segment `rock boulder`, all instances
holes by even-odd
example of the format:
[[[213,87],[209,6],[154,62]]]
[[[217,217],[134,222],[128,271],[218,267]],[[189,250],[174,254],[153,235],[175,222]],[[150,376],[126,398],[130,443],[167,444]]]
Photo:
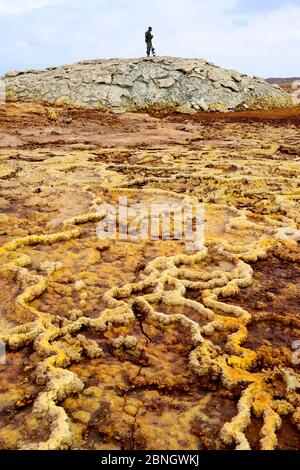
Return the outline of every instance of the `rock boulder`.
[[[292,105],[291,95],[257,77],[251,77],[233,70],[226,70],[202,59],[188,59],[168,57],[159,57],[143,59],[117,59],[84,61],[69,65],[54,67],[41,71],[29,70],[21,72],[9,72],[4,78],[7,101],[38,102],[59,105],[67,105],[88,108],[107,108],[116,112],[147,108],[156,104],[189,112],[206,111],[227,111],[239,109],[287,107]]]

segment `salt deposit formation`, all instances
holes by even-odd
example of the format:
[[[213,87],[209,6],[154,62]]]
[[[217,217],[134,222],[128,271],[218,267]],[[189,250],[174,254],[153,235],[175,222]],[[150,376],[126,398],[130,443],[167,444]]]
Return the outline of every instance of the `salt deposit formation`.
[[[89,61],[39,72],[10,73],[5,76],[8,103],[0,106],[0,358],[0,449],[44,449],[127,450],[300,449],[300,304],[299,208],[300,190],[300,107],[290,108],[290,95],[263,81],[218,68],[202,60],[159,58],[148,60]],[[183,239],[119,239],[120,226],[114,238],[101,238],[97,229],[106,216],[108,207],[119,207],[120,199],[130,206],[141,204],[150,210],[152,204],[204,205],[205,242],[191,253]],[[144,215],[132,220],[139,223],[149,217]],[[260,111],[246,108],[268,108]]]

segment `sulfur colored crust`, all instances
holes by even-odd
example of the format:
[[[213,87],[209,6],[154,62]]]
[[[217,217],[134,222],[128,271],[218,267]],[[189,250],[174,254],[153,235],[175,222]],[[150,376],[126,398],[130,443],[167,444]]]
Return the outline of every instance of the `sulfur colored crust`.
[[[81,392],[84,385],[75,374],[65,369],[73,360],[65,350],[51,344],[56,338],[79,332],[85,325],[103,332],[108,328],[109,322],[127,323],[134,319],[136,309],[148,323],[161,327],[167,324],[181,325],[194,348],[190,354],[189,365],[192,372],[201,376],[213,373],[220,376],[225,386],[233,387],[239,383],[248,384],[238,404],[238,415],[221,429],[221,439],[228,444],[236,443],[238,450],[246,450],[250,448],[244,432],[251,420],[252,407],[256,415],[263,418],[261,448],[265,450],[275,449],[277,443],[276,431],[281,425],[280,413],[285,414],[286,410],[268,391],[266,384],[268,374],[258,374],[247,372],[255,367],[257,357],[255,352],[241,346],[248,336],[247,325],[251,320],[251,315],[240,307],[224,304],[218,297],[230,297],[238,294],[240,289],[252,285],[252,268],[242,259],[253,260],[267,255],[267,249],[259,248],[262,244],[260,240],[245,252],[245,247],[235,247],[232,254],[229,245],[208,240],[208,246],[194,255],[179,255],[172,257],[160,257],[147,264],[145,271],[146,276],[143,281],[110,290],[104,295],[108,308],[98,318],[91,320],[82,316],[60,328],[52,324],[50,315],[31,308],[29,304],[47,289],[47,281],[60,265],[55,263],[44,266],[47,276],[35,276],[35,283],[16,298],[17,310],[30,310],[36,317],[35,321],[20,328],[10,330],[0,337],[9,347],[17,349],[32,342],[39,355],[46,358],[38,365],[37,378],[38,383],[47,383],[46,390],[39,394],[34,405],[34,412],[48,415],[51,423],[51,434],[46,442],[26,445],[26,449],[67,449],[73,442],[68,418],[62,407],[56,405],[71,394]],[[10,257],[25,245],[52,244],[80,236],[80,230],[72,229],[50,235],[32,236],[10,242],[1,248],[1,254]],[[153,309],[151,303],[189,307],[209,321],[204,327],[180,314],[166,315]],[[189,271],[188,267],[208,258],[220,257],[234,264],[234,270],[227,272],[219,270],[210,273]],[[3,266],[4,270],[25,279],[29,272],[23,267],[30,265],[30,258],[17,257]],[[64,222],[66,227],[102,220],[104,213],[78,216]],[[228,339],[225,348],[225,355],[206,338],[216,331],[225,331]],[[92,358],[102,355],[98,345],[78,335],[78,339],[86,353]],[[113,342],[115,347],[129,349],[136,347],[137,341],[135,337],[120,337]],[[185,298],[186,288],[202,290],[203,304]],[[256,224],[248,224],[244,214],[234,220],[234,230],[246,230]],[[84,282],[78,281],[75,286],[76,292],[84,290]],[[173,285],[173,291],[164,291],[165,284]],[[148,288],[153,288],[153,294],[142,294]],[[291,405],[287,408],[289,413],[295,411]],[[128,304],[125,300],[135,294]],[[273,243],[269,241],[264,246],[269,247]],[[227,226],[233,227],[232,218]],[[242,225],[238,224],[239,219],[243,221]]]
[[[260,149],[259,154],[265,168],[259,173],[246,150],[243,159],[233,156],[237,169],[230,175],[223,173],[227,163],[216,148],[206,158],[214,167],[199,169],[193,151],[186,157],[191,159],[188,165],[177,161],[185,150],[170,149],[161,161],[159,152],[150,155],[139,149],[137,164],[123,163],[101,164],[101,184],[98,183],[99,167],[93,160],[102,152],[68,155],[69,161],[49,162],[43,166],[52,177],[55,171],[63,172],[62,180],[67,179],[68,173],[80,167],[80,197],[72,192],[83,210],[64,207],[59,218],[53,211],[46,225],[41,217],[28,235],[15,233],[11,216],[1,219],[9,237],[0,248],[1,269],[0,282],[12,288],[11,296],[6,292],[11,310],[3,310],[8,319],[0,333],[0,338],[13,358],[24,353],[30,372],[30,382],[16,388],[15,410],[16,426],[5,424],[0,431],[1,448],[37,449],[44,450],[90,448],[161,448],[163,441],[168,448],[223,448],[245,450],[253,448],[253,422],[260,422],[258,449],[271,450],[281,446],[280,435],[287,425],[300,430],[299,399],[300,375],[290,358],[293,350],[275,347],[270,340],[258,348],[253,346],[253,329],[267,321],[293,331],[295,340],[299,331],[299,319],[289,311],[285,316],[279,311],[265,312],[253,307],[255,290],[267,283],[266,265],[275,258],[290,266],[298,264],[298,233],[299,215],[296,184],[292,181],[291,195],[287,195],[285,175],[272,174],[274,187],[281,188],[285,195],[267,194],[269,167],[264,159],[276,154],[280,145],[273,144]],[[140,253],[133,242],[128,249],[114,241],[98,241],[95,227],[106,215],[106,210],[96,210],[101,203],[114,203],[124,194],[131,203],[148,203],[152,201],[175,201],[182,205],[205,200],[207,232],[204,245],[190,255],[184,245],[159,240],[156,246],[145,241]],[[230,414],[223,420],[213,415],[214,407],[221,406],[224,400],[230,400]],[[127,150],[103,149],[103,158],[122,159]],[[297,289],[292,274],[283,289],[286,300]],[[22,412],[29,423],[27,432],[17,427]],[[215,432],[215,445],[204,433],[203,424]],[[54,178],[57,195],[70,190]],[[164,438],[161,423],[168,423],[170,435]],[[244,168],[251,168],[253,172],[245,184]],[[215,190],[205,194],[207,181],[215,185]],[[264,269],[265,278],[256,278],[259,266]],[[23,392],[31,393],[28,410]],[[127,171],[137,171],[135,179],[128,176]],[[289,162],[291,173],[299,171]],[[156,166],[146,162],[154,158]],[[244,204],[252,196],[252,204]],[[57,299],[61,291],[64,300]]]

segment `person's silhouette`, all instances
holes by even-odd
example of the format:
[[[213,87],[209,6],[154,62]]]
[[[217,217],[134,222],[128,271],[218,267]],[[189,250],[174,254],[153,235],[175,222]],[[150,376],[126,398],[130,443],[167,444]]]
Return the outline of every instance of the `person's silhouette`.
[[[145,35],[145,40],[147,47],[147,57],[149,57],[151,52],[152,52],[152,55],[155,56],[155,50],[153,46],[152,39],[153,41],[152,27],[150,26],[146,32]]]

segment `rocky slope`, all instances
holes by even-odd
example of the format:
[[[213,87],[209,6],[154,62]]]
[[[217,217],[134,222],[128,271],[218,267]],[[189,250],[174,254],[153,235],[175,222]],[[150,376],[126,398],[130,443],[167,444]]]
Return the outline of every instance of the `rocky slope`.
[[[290,95],[276,85],[271,85],[262,79],[241,74],[233,70],[226,70],[202,59],[188,59],[165,57],[147,59],[118,59],[85,61],[40,71],[9,72],[4,78],[7,101],[41,102],[58,105],[63,104],[88,108],[107,108],[117,112],[144,108],[155,105],[162,105],[175,108],[182,112],[213,111],[224,111],[236,109],[289,107],[292,103]]]

